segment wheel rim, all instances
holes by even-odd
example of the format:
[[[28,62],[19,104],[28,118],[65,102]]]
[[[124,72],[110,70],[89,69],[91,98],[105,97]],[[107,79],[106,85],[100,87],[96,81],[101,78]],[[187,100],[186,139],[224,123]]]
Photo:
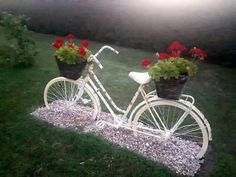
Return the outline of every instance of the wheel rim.
[[[96,105],[96,100],[91,92],[85,87],[82,90],[82,87],[80,83],[75,81],[64,78],[58,78],[60,79],[51,80],[53,81],[49,82],[45,88],[44,95],[44,100],[46,107],[51,108],[52,108],[54,104],[62,104],[65,109],[73,108],[75,106],[79,106],[85,111],[89,112],[94,120],[95,119],[99,111],[97,103]]]
[[[189,112],[188,107],[175,101],[170,101],[166,100],[162,101],[150,103],[150,109],[146,105],[138,111],[134,119],[134,129],[143,133],[163,139],[167,140],[172,137],[178,137],[184,140],[193,142],[197,143],[200,148],[199,152],[197,156],[199,158],[203,156],[207,148],[208,144],[208,137],[206,129],[203,123],[199,117],[193,112]]]

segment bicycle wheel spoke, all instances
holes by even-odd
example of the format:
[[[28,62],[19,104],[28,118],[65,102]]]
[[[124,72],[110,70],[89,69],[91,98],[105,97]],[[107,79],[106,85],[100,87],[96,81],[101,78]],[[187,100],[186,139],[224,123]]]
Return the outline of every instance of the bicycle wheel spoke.
[[[207,132],[203,123],[196,113],[189,109],[189,106],[180,103],[176,101],[164,100],[153,101],[149,106],[149,109],[144,105],[137,113],[134,119],[134,123],[137,122],[143,122],[143,118],[145,123],[150,129],[141,130],[142,127],[138,127],[139,132],[143,132],[148,133],[152,136],[158,137],[156,132],[158,132],[160,138],[164,139],[170,139],[173,135],[173,137],[177,137],[187,142],[194,142],[196,146],[199,146],[199,151],[197,155],[198,157],[202,157],[206,150],[208,143]],[[152,110],[152,116],[149,112],[149,110]],[[153,121],[153,116],[154,116],[156,121]],[[158,127],[163,127],[159,130]]]
[[[150,122],[151,124],[151,125],[157,128],[158,128],[156,124],[153,120],[154,119],[150,119],[150,115],[146,115],[148,114],[145,112],[142,119],[141,118],[140,122],[147,126],[148,126]]]
[[[200,128],[195,128],[195,129],[189,129],[185,131],[184,133],[181,133],[183,135],[189,134],[197,131],[200,130]],[[180,133],[179,134],[180,134]]]
[[[178,120],[180,119],[181,115],[185,114],[184,113],[183,110],[181,110],[177,108],[174,108],[178,110],[177,111],[176,117],[174,114],[173,119],[171,126],[172,128],[174,125],[177,121]]]
[[[168,104],[168,108],[167,117],[166,124],[167,130],[169,128],[168,124],[169,120],[170,106]]]
[[[44,94],[44,101],[46,106],[50,108],[50,104],[54,102],[55,103],[54,105],[58,103],[64,105],[69,109],[70,107],[74,106],[74,108],[79,108],[76,106],[80,106],[82,110],[86,110],[91,114],[93,119],[95,119],[97,115],[100,110],[100,104],[98,105],[96,104],[97,102],[93,93],[88,90],[83,88],[83,92],[79,99],[78,96],[79,92],[82,87],[80,84],[75,81],[69,80],[65,78],[56,78],[48,83],[45,89]]]
[[[177,130],[178,130],[191,127],[194,126],[198,126],[196,123],[194,124],[184,125],[177,128]]]
[[[66,98],[63,92],[62,87],[59,83],[59,86],[57,86],[57,84],[56,84],[51,87],[52,91],[51,89],[50,94],[54,93],[57,94],[58,98],[59,96],[61,100],[62,99],[66,100]]]
[[[156,125],[160,130],[161,128],[161,127],[159,123],[157,122],[159,121],[163,127],[163,129],[167,129],[166,128],[161,118],[155,109],[151,108],[155,114],[157,118],[156,119],[154,115],[152,115],[152,117]]]

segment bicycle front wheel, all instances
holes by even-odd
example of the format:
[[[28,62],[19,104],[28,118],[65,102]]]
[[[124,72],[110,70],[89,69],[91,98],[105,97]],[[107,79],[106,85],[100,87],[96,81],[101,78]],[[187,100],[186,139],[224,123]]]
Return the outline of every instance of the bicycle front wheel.
[[[208,134],[206,128],[204,124],[197,114],[192,111],[189,107],[177,101],[167,100],[160,100],[149,103],[149,106],[145,105],[139,109],[133,120],[133,129],[137,132],[143,133],[152,136],[162,139],[167,140],[173,137],[177,137],[183,140],[189,141],[197,143],[199,151],[197,155],[198,159],[199,158],[203,157],[207,149],[208,145]]]
[[[69,108],[73,106],[80,106],[80,108],[86,110],[91,113],[93,119],[95,119],[100,111],[101,110],[100,105],[99,99],[98,99],[97,95],[93,94],[92,88],[87,85],[86,84],[83,88],[82,83],[62,77],[58,77],[50,81],[46,86],[44,92],[44,102],[47,108],[51,108],[56,104],[62,104],[64,107]]]

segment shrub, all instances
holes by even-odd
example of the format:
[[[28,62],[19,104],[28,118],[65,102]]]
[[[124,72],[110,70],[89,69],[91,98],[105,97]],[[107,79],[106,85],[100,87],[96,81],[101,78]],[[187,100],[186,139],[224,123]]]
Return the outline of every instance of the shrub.
[[[9,61],[10,61],[11,55],[14,51],[12,51],[12,48],[8,46],[4,45],[2,46],[0,46],[0,64],[4,64]]]
[[[24,24],[30,19],[24,15],[15,16],[15,15],[5,12],[2,13],[2,18],[0,22],[0,24],[3,28],[5,34],[10,43],[9,47],[13,50],[8,61],[6,57],[5,63],[6,62],[10,61],[9,62],[14,65],[19,65],[28,66],[32,65],[34,61],[34,57],[36,56],[37,52],[35,43],[33,39],[29,36],[29,32],[27,26]]]

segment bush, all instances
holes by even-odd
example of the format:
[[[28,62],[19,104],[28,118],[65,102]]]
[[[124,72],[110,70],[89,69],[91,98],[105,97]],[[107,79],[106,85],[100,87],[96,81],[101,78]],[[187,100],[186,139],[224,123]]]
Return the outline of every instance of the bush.
[[[0,22],[1,27],[2,26],[8,40],[10,41],[9,50],[5,50],[5,53],[11,51],[11,53],[5,54],[8,56],[6,58],[2,58],[2,62],[9,62],[14,65],[18,65],[29,66],[33,64],[35,55],[37,54],[36,47],[34,40],[30,38],[28,29],[26,25],[24,24],[30,19],[24,15],[15,16],[15,15],[5,12],[2,13],[2,18]]]
[[[169,6],[169,9],[163,7],[162,2],[155,2],[156,5],[148,6],[149,2],[144,5],[145,1],[123,0],[116,1],[108,0],[93,1],[83,0],[47,0],[45,4],[38,0],[20,0],[16,1],[1,1],[0,10],[10,10],[15,13],[22,14],[27,14],[32,20],[30,21],[29,28],[37,32],[50,34],[63,35],[70,33],[79,35],[84,39],[89,39],[107,43],[114,43],[122,46],[148,50],[154,52],[164,50],[166,45],[173,40],[180,40],[188,46],[201,46],[206,49],[208,56],[207,62],[220,64],[226,66],[236,66],[235,40],[236,34],[235,26],[236,22],[235,14],[229,12],[234,12],[233,6],[230,7],[231,2],[227,3],[215,2],[215,4],[207,8],[208,10],[204,8],[199,9],[196,15],[196,10],[200,4],[190,7],[180,6],[178,11],[171,11],[170,7],[172,3],[167,3],[164,6]],[[221,7],[221,14],[214,8]],[[134,6],[128,5],[133,2]]]
[[[10,61],[11,56],[12,52],[13,52],[11,47],[7,46],[3,45],[5,46],[0,46],[0,65],[3,64],[4,64]]]

